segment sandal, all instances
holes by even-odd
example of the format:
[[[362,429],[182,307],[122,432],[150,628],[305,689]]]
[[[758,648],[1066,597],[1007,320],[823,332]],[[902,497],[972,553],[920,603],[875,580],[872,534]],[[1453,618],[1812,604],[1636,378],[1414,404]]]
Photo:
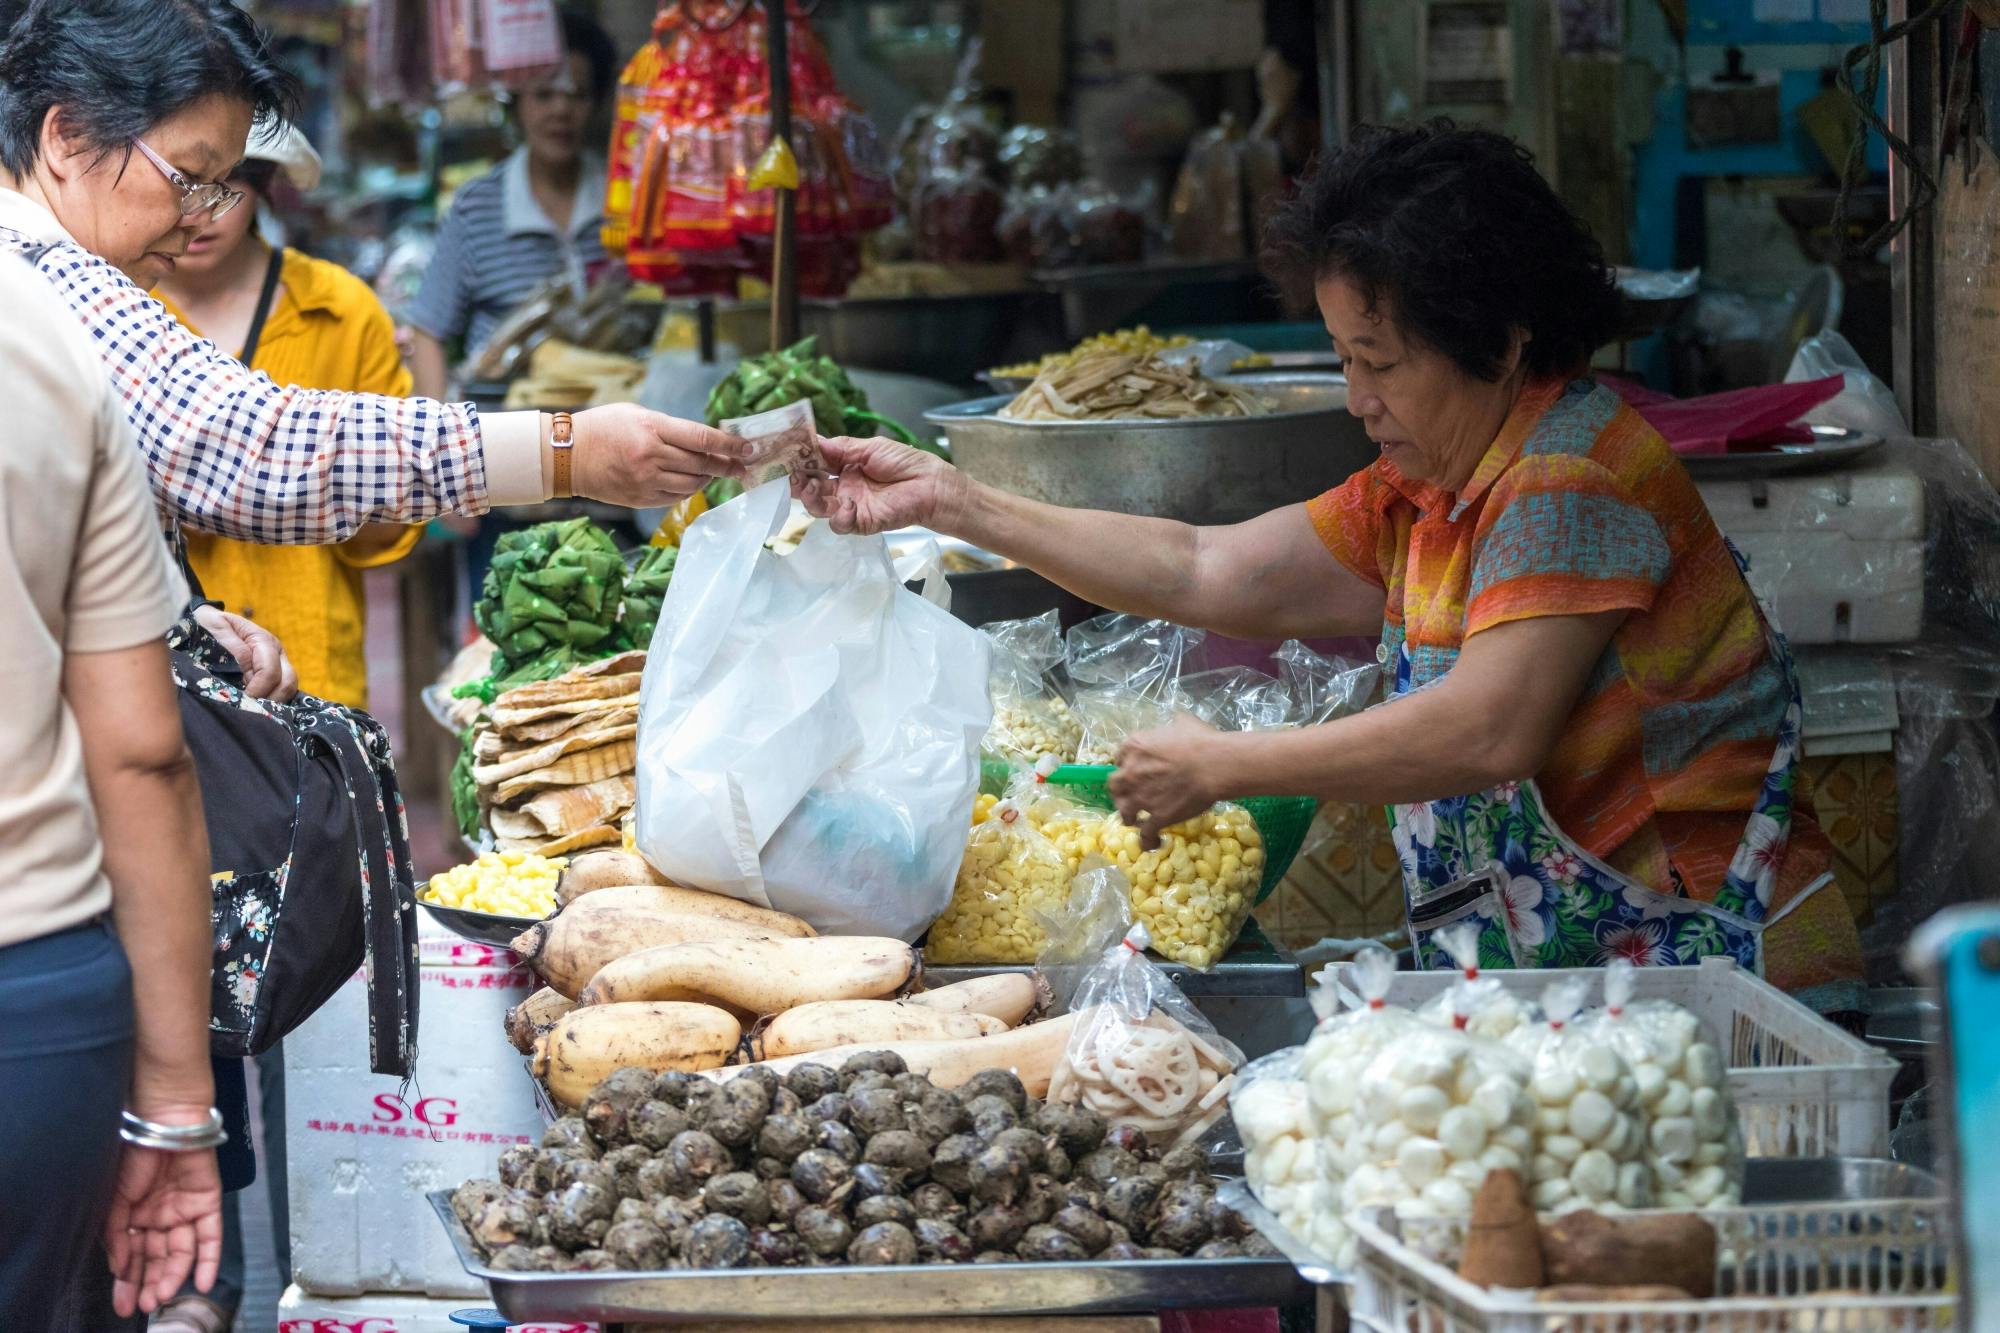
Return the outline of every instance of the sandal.
[[[208,1299],[199,1296],[189,1295],[173,1298],[153,1315],[147,1325],[148,1333],[231,1333],[235,1322],[234,1315]]]

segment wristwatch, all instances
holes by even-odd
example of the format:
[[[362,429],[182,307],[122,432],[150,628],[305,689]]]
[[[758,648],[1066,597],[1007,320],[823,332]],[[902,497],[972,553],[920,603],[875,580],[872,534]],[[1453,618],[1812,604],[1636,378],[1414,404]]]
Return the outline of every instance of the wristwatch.
[[[554,463],[553,474],[554,481],[553,492],[555,498],[573,498],[572,478],[573,424],[571,413],[554,412],[552,420],[551,443]]]

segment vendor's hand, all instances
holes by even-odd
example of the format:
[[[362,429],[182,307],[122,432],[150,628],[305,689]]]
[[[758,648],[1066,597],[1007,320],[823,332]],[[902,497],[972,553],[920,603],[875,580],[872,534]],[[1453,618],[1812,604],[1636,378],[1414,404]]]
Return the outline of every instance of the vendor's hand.
[[[1210,788],[1216,746],[1224,734],[1190,716],[1182,713],[1164,726],[1129,737],[1117,755],[1117,770],[1110,775],[1108,787],[1123,821],[1140,832],[1143,849],[1150,851],[1158,847],[1162,830],[1203,813],[1220,798]]]
[[[746,442],[699,423],[673,417],[626,403],[588,409],[573,415],[572,489],[575,494],[631,508],[671,506],[718,478],[743,479]]]
[[[295,670],[276,637],[250,620],[205,604],[195,611],[194,617],[238,663],[244,674],[246,694],[254,698],[269,698],[279,702],[287,701],[297,694],[298,682]]]
[[[136,1309],[151,1313],[175,1296],[192,1273],[196,1290],[207,1292],[215,1282],[222,1250],[221,1185],[214,1150],[174,1153],[122,1143],[114,1194],[105,1224],[104,1240],[110,1267],[114,1275],[113,1304],[119,1316],[130,1316]],[[167,1124],[199,1124],[209,1115],[205,1106],[177,1116],[154,1110],[140,1111],[145,1118]]]
[[[820,442],[829,470],[836,475],[829,479],[792,478],[793,493],[815,517],[826,518],[837,533],[868,535],[914,526],[946,531],[964,497],[967,482],[962,473],[935,455],[883,438],[822,438]]]

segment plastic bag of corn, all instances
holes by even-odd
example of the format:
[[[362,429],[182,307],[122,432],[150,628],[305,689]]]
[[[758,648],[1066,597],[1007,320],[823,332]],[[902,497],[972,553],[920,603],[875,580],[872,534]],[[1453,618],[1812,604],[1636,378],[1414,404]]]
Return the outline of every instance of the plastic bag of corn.
[[[1035,618],[988,623],[980,628],[993,644],[988,685],[995,713],[982,747],[985,752],[1029,764],[1048,755],[1060,763],[1075,763],[1083,727],[1053,687],[1048,672],[1063,660],[1063,641],[1058,615],[1053,610]]]
[[[948,906],[931,926],[925,948],[926,960],[939,964],[1002,963],[1033,963],[1048,943],[1042,921],[1059,913],[1067,901],[1073,865],[1038,829],[1024,800],[1010,797],[982,811],[975,807],[975,820]]]

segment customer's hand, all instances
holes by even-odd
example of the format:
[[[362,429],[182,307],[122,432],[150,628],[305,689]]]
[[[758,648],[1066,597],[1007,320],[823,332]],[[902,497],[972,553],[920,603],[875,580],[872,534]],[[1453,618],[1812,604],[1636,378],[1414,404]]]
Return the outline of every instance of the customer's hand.
[[[742,478],[746,442],[697,422],[676,418],[627,403],[588,409],[573,416],[572,490],[578,495],[631,508],[665,506],[679,502],[717,478]]]
[[[824,438],[820,441],[832,478],[812,479],[793,475],[792,491],[815,517],[826,518],[837,533],[869,535],[917,525],[948,532],[968,488],[962,473],[935,455],[883,438]]]
[[[195,618],[236,660],[244,673],[246,693],[251,697],[284,702],[294,697],[299,689],[296,672],[276,637],[250,620],[212,606],[202,606],[195,611]]]
[[[122,1318],[137,1310],[151,1313],[179,1292],[192,1270],[196,1289],[205,1293],[215,1282],[222,1251],[222,1190],[214,1151],[168,1152],[121,1143],[121,1158],[104,1238],[114,1282],[113,1307]],[[196,1119],[171,1118],[157,1111],[140,1113],[162,1123],[196,1123],[208,1115],[204,1106]]]
[[[1140,831],[1142,846],[1148,851],[1158,847],[1162,830],[1203,813],[1220,798],[1210,790],[1214,748],[1225,734],[1186,714],[1179,714],[1167,725],[1129,737],[1117,755],[1117,770],[1109,776],[1108,789],[1125,824]]]

